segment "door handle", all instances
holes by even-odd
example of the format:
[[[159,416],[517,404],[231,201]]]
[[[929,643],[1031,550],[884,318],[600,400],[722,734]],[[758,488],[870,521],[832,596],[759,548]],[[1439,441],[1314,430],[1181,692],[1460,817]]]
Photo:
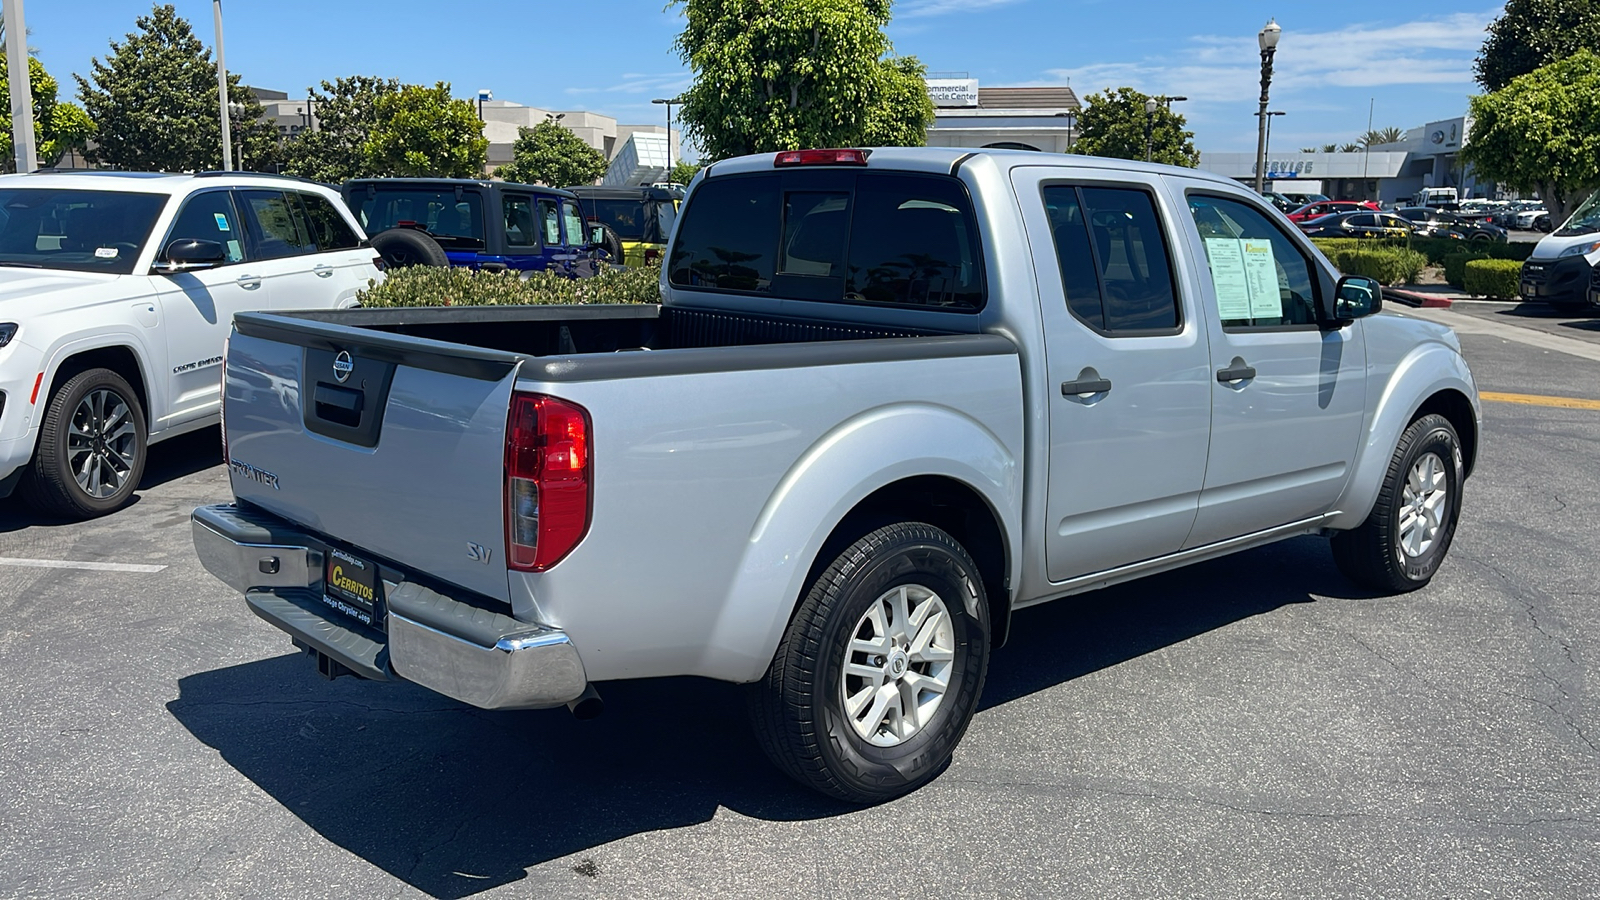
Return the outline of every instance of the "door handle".
[[[1092,368],[1085,368],[1079,374],[1078,379],[1062,383],[1061,388],[1063,397],[1081,397],[1107,393],[1111,390],[1112,384],[1110,380],[1102,377]]]
[[[331,277],[334,273],[333,267],[325,264],[320,264],[313,267],[312,271],[319,277],[324,278]]]
[[[1216,374],[1218,382],[1232,385],[1245,380],[1252,379],[1257,375],[1256,369],[1250,366],[1240,357],[1235,356],[1231,361],[1229,366],[1218,370]]]
[[[253,290],[260,287],[262,280],[260,276],[255,276],[246,274],[238,277],[237,282],[242,288],[249,290]]]

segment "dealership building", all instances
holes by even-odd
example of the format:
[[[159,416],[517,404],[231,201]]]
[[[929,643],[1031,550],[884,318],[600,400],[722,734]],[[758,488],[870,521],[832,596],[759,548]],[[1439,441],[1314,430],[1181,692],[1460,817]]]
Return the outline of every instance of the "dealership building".
[[[1081,104],[1072,89],[1066,86],[1032,87],[980,87],[977,79],[962,77],[934,78],[926,79],[929,94],[935,104],[935,120],[927,135],[928,146],[1032,150],[1050,152],[1070,152],[1076,137],[1075,127]]]

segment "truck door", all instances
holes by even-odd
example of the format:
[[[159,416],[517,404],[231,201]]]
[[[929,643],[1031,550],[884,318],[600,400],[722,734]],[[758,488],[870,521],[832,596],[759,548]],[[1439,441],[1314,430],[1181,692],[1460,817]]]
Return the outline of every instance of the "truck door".
[[[1210,381],[1212,424],[1205,484],[1189,546],[1197,546],[1310,518],[1328,511],[1343,490],[1362,429],[1365,406],[1365,352],[1360,322],[1338,329],[1320,329],[1315,311],[1321,294],[1334,288],[1299,242],[1282,230],[1258,203],[1239,195],[1190,191],[1187,202],[1196,225],[1197,257],[1208,260],[1200,279],[1214,374]]]
[[[1048,579],[1055,582],[1178,551],[1193,525],[1204,476],[1210,419],[1210,361],[1203,324],[1196,319],[1193,299],[1176,278],[1174,226],[1186,213],[1169,207],[1156,179],[1120,172],[1115,182],[1062,178],[1055,169],[1017,168],[1013,173],[1032,250],[1040,298],[1048,376],[1049,469],[1045,537]]]

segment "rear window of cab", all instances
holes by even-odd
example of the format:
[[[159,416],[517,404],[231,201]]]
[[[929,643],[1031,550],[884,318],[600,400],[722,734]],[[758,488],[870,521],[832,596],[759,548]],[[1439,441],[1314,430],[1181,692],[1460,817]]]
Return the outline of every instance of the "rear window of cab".
[[[695,189],[683,211],[668,266],[670,283],[676,287],[807,300],[973,312],[983,308],[985,296],[981,251],[971,201],[963,185],[955,178],[917,174],[820,169],[710,178]]]

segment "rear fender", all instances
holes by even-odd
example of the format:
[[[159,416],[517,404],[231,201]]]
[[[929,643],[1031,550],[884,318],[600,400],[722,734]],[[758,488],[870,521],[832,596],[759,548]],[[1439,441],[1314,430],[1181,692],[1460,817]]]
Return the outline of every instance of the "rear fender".
[[[1481,420],[1481,407],[1473,378],[1462,356],[1444,344],[1428,343],[1418,346],[1402,359],[1382,391],[1364,440],[1360,445],[1352,475],[1335,509],[1342,512],[1328,523],[1328,527],[1341,530],[1356,528],[1365,521],[1375,504],[1389,465],[1401,435],[1428,399],[1443,391],[1456,391],[1466,396],[1472,404],[1474,435],[1462,435],[1464,442],[1476,447]],[[1471,467],[1471,460],[1464,460],[1466,466]]]
[[[1022,474],[1018,462],[999,437],[974,419],[949,408],[925,404],[901,404],[867,411],[829,431],[801,456],[780,481],[760,513],[718,615],[697,674],[738,682],[753,682],[765,672],[804,589],[813,561],[836,526],[865,498],[887,485],[916,476],[944,476],[973,488],[998,515],[1012,570],[1019,556]]]

